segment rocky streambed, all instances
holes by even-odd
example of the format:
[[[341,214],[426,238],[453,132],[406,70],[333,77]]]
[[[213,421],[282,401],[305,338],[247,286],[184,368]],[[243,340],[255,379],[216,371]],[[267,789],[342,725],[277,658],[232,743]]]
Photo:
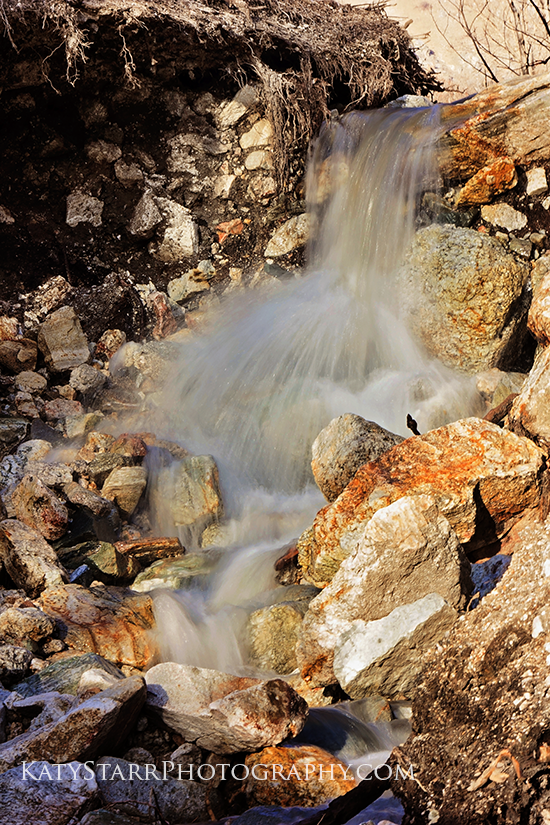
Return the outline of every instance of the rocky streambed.
[[[150,82],[122,88],[112,100],[95,94],[99,62],[93,62],[77,107],[79,136],[48,119],[50,90],[31,62],[12,60],[2,101],[16,132],[31,121],[45,131],[40,153],[25,158],[21,179],[2,195],[1,228],[9,246],[0,321],[1,460],[0,585],[0,822],[58,825],[129,825],[136,822],[347,823],[389,789],[403,805],[383,799],[362,816],[414,823],[546,823],[550,818],[548,771],[550,747],[547,588],[550,565],[548,450],[550,439],[548,388],[550,263],[548,186],[550,89],[548,77],[522,79],[441,110],[437,145],[444,186],[422,188],[414,215],[417,231],[397,281],[407,325],[427,353],[464,377],[472,415],[408,437],[404,420],[399,435],[350,411],[331,419],[310,445],[312,476],[327,503],[292,542],[270,545],[253,595],[238,605],[242,661],[226,669],[166,659],[166,631],[159,633],[159,592],[196,594],[223,566],[223,555],[237,559],[232,489],[220,477],[217,457],[192,451],[186,440],[166,435],[162,395],[189,343],[204,340],[235,304],[255,295],[280,295],[301,276],[302,252],[330,193],[354,174],[346,156],[335,151],[314,168],[319,181],[310,208],[303,201],[301,147],[285,172],[278,164],[280,128],[257,77],[237,88],[209,83],[178,94],[167,64]],[[155,153],[142,147],[154,107],[161,133]],[[32,194],[54,214],[44,236],[39,211],[29,212]],[[188,629],[173,623],[170,642],[186,642]],[[85,25],[104,25],[87,5]],[[29,266],[38,248],[51,264]],[[160,530],[159,507],[174,529]],[[26,153],[11,140],[11,159]],[[337,128],[352,130],[354,122],[343,117]]]

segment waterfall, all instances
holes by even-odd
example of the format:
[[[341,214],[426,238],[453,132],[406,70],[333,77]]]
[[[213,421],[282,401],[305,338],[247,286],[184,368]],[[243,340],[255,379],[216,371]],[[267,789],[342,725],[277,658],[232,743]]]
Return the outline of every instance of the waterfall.
[[[171,378],[160,405],[170,418],[170,434],[195,453],[213,454],[219,466],[228,522],[217,571],[205,582],[178,593],[168,592],[156,595],[156,611],[164,659],[236,672],[248,671],[243,630],[249,611],[269,602],[265,592],[276,586],[272,564],[283,545],[310,525],[323,500],[313,484],[310,467],[311,444],[321,429],[336,415],[351,411],[406,436],[406,414],[411,413],[423,431],[469,414],[473,383],[427,357],[404,324],[398,276],[417,225],[418,206],[425,191],[436,191],[439,185],[435,149],[440,130],[439,108],[407,109],[391,107],[369,113],[354,113],[325,126],[313,150],[308,175],[308,198],[312,227],[309,271],[271,291],[251,291],[223,302],[209,331],[183,345],[178,373]],[[177,533],[165,507],[166,520],[157,526],[166,535]]]

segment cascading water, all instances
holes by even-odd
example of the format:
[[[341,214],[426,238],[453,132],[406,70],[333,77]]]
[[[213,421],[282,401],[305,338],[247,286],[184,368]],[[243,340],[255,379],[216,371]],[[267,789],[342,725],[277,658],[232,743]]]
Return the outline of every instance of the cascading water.
[[[310,468],[310,446],[321,429],[336,415],[352,411],[406,436],[406,414],[411,413],[423,431],[471,413],[472,383],[429,359],[407,331],[402,312],[398,275],[415,230],[417,209],[422,194],[439,186],[434,146],[440,132],[438,106],[419,110],[391,107],[368,114],[355,113],[325,127],[314,151],[308,174],[309,212],[313,218],[309,272],[272,290],[225,300],[209,331],[182,346],[180,372],[170,379],[161,406],[169,421],[166,433],[196,453],[211,453],[218,463],[227,513],[223,550],[196,551],[212,555],[214,572],[178,592],[165,591],[155,594],[157,620],[164,659],[237,673],[250,672],[243,633],[249,611],[273,602],[274,564],[282,546],[310,524],[323,499],[313,485]],[[171,517],[170,468],[160,468],[158,475],[167,506],[157,509],[158,531],[165,535],[180,533],[187,543],[192,537]]]

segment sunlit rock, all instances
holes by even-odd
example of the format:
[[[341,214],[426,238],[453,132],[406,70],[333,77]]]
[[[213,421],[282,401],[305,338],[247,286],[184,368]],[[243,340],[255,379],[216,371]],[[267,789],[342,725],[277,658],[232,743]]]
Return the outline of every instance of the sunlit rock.
[[[471,373],[499,365],[520,330],[519,301],[529,273],[529,268],[504,249],[498,240],[469,229],[436,224],[421,230],[417,233],[401,275],[405,309],[409,327],[430,353],[448,366]]]
[[[16,517],[25,524],[37,531],[48,540],[57,540],[66,532],[69,521],[69,515],[65,503],[41,481],[31,475],[25,475],[12,494],[12,501]]]
[[[546,450],[550,445],[550,347],[546,346],[537,353],[534,364],[522,387],[518,397],[514,399],[508,418],[508,425],[513,431],[529,437]]]
[[[46,588],[56,587],[66,580],[66,572],[60,564],[54,550],[37,531],[15,519],[9,519],[0,523],[0,556],[5,568],[15,584],[23,589],[29,596],[34,597]]]
[[[350,413],[346,413],[332,420],[319,434],[312,445],[312,469],[315,480],[321,491],[329,502],[334,501],[346,487],[362,464],[375,460],[386,451],[404,440],[403,436],[395,435],[377,424]]]
[[[41,324],[38,335],[38,345],[44,356],[48,368],[53,372],[61,372],[69,370],[88,362],[90,355],[87,339],[83,332],[78,318],[72,307],[66,306],[55,311]]]
[[[250,752],[269,745],[274,745],[299,732],[303,726],[308,705],[286,682],[279,680],[262,681],[258,679],[237,677],[226,673],[168,662],[154,667],[146,674],[148,689],[147,708],[161,718],[168,728],[177,732],[185,741],[197,743],[200,747],[219,753]]]
[[[148,596],[135,593],[120,587],[95,586],[88,589],[75,584],[51,587],[43,594],[40,604],[42,610],[61,624],[66,644],[75,650],[95,652],[111,662],[141,668],[149,667],[158,655],[152,632],[154,626],[152,600]]]
[[[376,511],[407,495],[430,494],[435,498],[440,513],[447,518],[461,545],[469,542],[468,549],[489,544],[504,533],[524,510],[538,505],[540,494],[540,477],[543,466],[542,452],[528,439],[519,437],[481,419],[468,418],[409,439],[394,447],[375,461],[361,467],[354,478],[335,502],[319,511],[311,529],[305,532],[299,542],[300,564],[308,581],[322,586],[332,579],[342,560],[358,548],[368,522]]]
[[[346,793],[357,785],[350,767],[332,754],[318,747],[311,745],[290,748],[269,747],[246,757],[245,764],[251,773],[242,785],[249,805],[271,805],[311,807],[320,805]]]
[[[360,636],[365,626],[370,627],[370,623],[384,619],[393,611],[436,592],[442,603],[448,603],[453,609],[448,615],[457,616],[456,609],[464,608],[471,591],[470,566],[447,519],[441,515],[431,495],[404,496],[375,513],[364,529],[356,552],[344,560],[331,582],[310,604],[301,629],[297,654],[302,674],[314,684],[327,685],[335,681],[332,666],[333,657],[338,656],[344,641],[351,635]],[[391,646],[383,654],[392,669]],[[381,686],[366,691],[387,695]],[[365,695],[355,692],[354,697]]]

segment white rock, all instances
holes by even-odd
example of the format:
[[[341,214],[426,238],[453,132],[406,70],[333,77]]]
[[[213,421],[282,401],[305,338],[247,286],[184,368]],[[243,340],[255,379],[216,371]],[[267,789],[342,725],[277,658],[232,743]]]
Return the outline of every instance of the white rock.
[[[225,129],[236,124],[257,102],[257,94],[256,90],[253,86],[247,85],[238,91],[232,101],[225,101],[220,105],[215,113],[215,117],[217,124],[220,129]]]
[[[509,231],[519,231],[527,225],[527,217],[523,213],[516,210],[505,202],[492,205],[486,205],[482,206],[481,211],[482,219],[495,226],[498,226]]]
[[[271,153],[265,150],[255,150],[246,157],[244,164],[249,171],[257,169],[271,169],[273,164],[272,161]]]
[[[243,134],[239,140],[240,146],[244,149],[248,149],[257,146],[264,146],[269,144],[273,135],[273,129],[271,123],[266,118],[256,121],[249,131]]]
[[[80,223],[89,223],[96,228],[102,224],[102,213],[104,205],[102,201],[83,192],[79,191],[75,191],[67,197],[66,223],[73,228]]]
[[[305,244],[309,238],[310,224],[310,217],[307,213],[303,213],[288,220],[273,234],[264,252],[266,258],[274,258],[279,257]]]
[[[214,184],[214,197],[220,197],[226,199],[228,198],[233,184],[236,179],[236,175],[232,174],[227,174],[223,175],[220,175],[216,180]]]
[[[151,251],[157,259],[166,262],[177,262],[184,258],[193,256],[197,254],[199,245],[198,228],[191,215],[190,210],[178,203],[166,198],[156,198],[156,203],[162,213],[166,223],[162,237],[158,244],[151,245]]]
[[[334,672],[344,690],[353,698],[360,698],[373,693],[379,693],[389,698],[397,697],[403,693],[407,695],[413,685],[420,668],[420,654],[443,636],[455,621],[458,615],[439,594],[431,593],[411,604],[398,607],[387,616],[379,620],[368,622],[357,620],[340,641],[334,659]]]
[[[542,167],[535,167],[527,170],[527,186],[526,190],[528,196],[537,196],[545,193],[548,191],[548,187],[545,169]]]

